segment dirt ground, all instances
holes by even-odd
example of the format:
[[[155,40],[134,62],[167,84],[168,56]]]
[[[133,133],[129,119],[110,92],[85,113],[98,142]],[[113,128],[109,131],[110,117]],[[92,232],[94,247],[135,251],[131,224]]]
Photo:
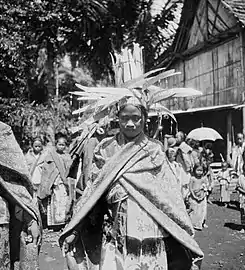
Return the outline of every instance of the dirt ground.
[[[212,205],[208,205],[208,218],[207,222],[208,228],[200,232],[197,232],[195,237],[199,244],[205,255],[202,267],[202,270],[216,270],[220,269],[225,270],[238,270],[245,269],[245,235],[240,232],[241,227],[240,225],[240,214],[235,204],[233,203],[230,208],[221,207],[216,202]],[[41,270],[67,270],[64,259],[62,257],[57,241],[58,237],[58,233],[50,232],[45,232],[43,244],[40,256],[40,262]],[[215,201],[215,196],[214,195],[213,201]]]

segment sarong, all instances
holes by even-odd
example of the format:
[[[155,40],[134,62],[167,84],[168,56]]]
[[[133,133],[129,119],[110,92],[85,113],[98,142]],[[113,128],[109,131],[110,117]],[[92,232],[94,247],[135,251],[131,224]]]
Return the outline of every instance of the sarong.
[[[2,225],[0,225],[0,270],[10,270],[10,251],[9,234],[9,226],[8,224],[4,225],[6,224]]]

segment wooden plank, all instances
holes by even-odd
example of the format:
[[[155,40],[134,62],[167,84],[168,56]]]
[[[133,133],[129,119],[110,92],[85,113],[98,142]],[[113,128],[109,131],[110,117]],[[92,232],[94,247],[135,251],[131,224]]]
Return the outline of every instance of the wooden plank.
[[[220,5],[218,9],[217,16],[216,25],[223,28],[228,29],[238,24],[237,23],[237,22],[233,14],[232,14],[226,9],[225,9],[223,5]],[[217,0],[209,0],[209,6],[212,11],[213,12],[215,13],[217,5]]]
[[[204,42],[206,39],[206,19],[205,12],[202,11],[205,9],[205,1],[207,0],[201,0],[199,3],[197,11],[195,15],[195,18],[190,31],[190,36],[187,48],[191,48],[199,43]]]
[[[212,77],[213,82],[213,86],[214,102],[215,105],[220,105],[220,101],[218,92],[219,88],[219,81],[217,69],[218,65],[218,52],[217,48],[214,48],[212,51],[212,71],[213,79]]]
[[[230,156],[232,149],[232,113],[230,110],[227,115],[227,161]]]
[[[209,18],[208,20],[209,14],[209,4],[208,0],[206,0],[205,3],[205,18],[206,32],[206,40],[210,39],[209,38],[209,22],[208,24]]]
[[[177,76],[168,82],[169,86],[184,86],[182,85],[193,87],[203,92],[203,96],[196,98],[193,102],[189,99],[182,100],[178,99],[177,101],[171,103],[171,106],[177,109],[187,108],[189,106],[193,107],[220,105],[240,102],[241,96],[239,90],[242,83],[241,80],[242,77],[240,55],[239,39],[236,38],[220,45],[219,47],[213,48],[208,51],[201,53],[187,60],[177,62],[174,68],[183,72],[181,76]]]
[[[213,25],[211,30],[211,34],[214,34],[214,30],[216,26],[217,15],[218,11],[221,1],[222,0],[219,0],[215,9],[215,16],[213,21]]]
[[[242,76],[241,85],[243,90],[242,93],[242,100],[244,103],[245,93],[245,32],[243,28],[242,31],[241,30],[239,38],[240,40],[240,48],[241,66],[241,72]],[[245,107],[242,108],[243,121],[242,126],[243,134],[245,134]]]
[[[241,84],[244,88],[245,86],[245,33],[244,29],[242,29],[239,36],[239,45],[240,49],[239,52],[240,52],[239,54],[241,62],[241,74],[242,72],[241,80]],[[244,90],[245,92],[245,89]]]

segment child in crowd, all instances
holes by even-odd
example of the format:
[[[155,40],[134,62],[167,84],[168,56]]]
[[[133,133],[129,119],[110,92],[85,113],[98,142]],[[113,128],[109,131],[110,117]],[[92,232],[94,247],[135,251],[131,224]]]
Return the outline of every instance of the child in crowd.
[[[47,214],[47,224],[49,228],[55,226],[59,227],[65,225],[72,201],[72,189],[71,184],[66,176],[66,173],[70,167],[72,162],[70,155],[65,152],[67,145],[67,140],[65,136],[60,133],[56,140],[55,148],[49,151],[49,152],[45,158],[42,174],[41,183],[39,190],[39,198],[42,202],[43,209],[45,214]]]
[[[243,228],[241,232],[243,233],[245,232],[244,228],[245,230],[245,164],[243,164],[242,170],[243,168],[243,173],[239,175],[237,186],[237,190],[239,194],[240,211],[241,223],[241,224]]]
[[[234,170],[230,169],[227,162],[222,162],[222,167],[220,172],[218,173],[217,178],[220,184],[220,202],[226,207],[228,207],[230,202],[230,194],[231,194],[230,190],[230,186],[232,178],[232,177],[234,174]]]
[[[207,203],[208,185],[209,185],[207,177],[204,174],[204,167],[201,163],[196,163],[194,166],[193,170],[193,174],[190,181],[190,185],[189,206],[190,210],[189,213],[194,229],[198,230],[202,230],[203,226],[205,229],[207,226],[205,223],[207,212]]]
[[[204,172],[204,176],[207,178],[208,182],[207,200],[207,203],[212,204],[211,199],[210,201],[210,196],[212,192],[214,185],[214,179],[215,177],[212,169],[210,165],[212,163],[212,159],[210,159],[209,155],[206,151],[202,151],[201,154],[200,158],[200,162],[203,166]]]

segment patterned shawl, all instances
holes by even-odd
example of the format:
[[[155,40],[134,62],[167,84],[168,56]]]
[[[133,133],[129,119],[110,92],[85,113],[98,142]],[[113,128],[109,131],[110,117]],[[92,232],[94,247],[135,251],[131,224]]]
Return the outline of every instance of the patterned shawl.
[[[161,226],[181,244],[191,251],[193,257],[202,258],[203,254],[193,237],[194,231],[189,217],[186,211],[182,196],[176,178],[171,169],[162,148],[160,142],[147,138],[144,134],[140,134],[135,140],[125,144],[120,140],[120,136],[106,139],[101,142],[97,147],[95,151],[94,161],[96,161],[96,165],[92,172],[96,174],[96,166],[99,172],[92,185],[86,188],[84,193],[77,205],[73,218],[63,232],[60,239],[61,246],[65,238],[74,228],[80,224],[101,197],[111,186],[117,180],[125,189],[146,212]]]
[[[70,155],[65,153],[61,155],[58,155],[55,148],[53,148],[53,149],[49,151],[47,155],[45,157],[44,163],[42,168],[42,172],[41,183],[38,192],[38,196],[40,199],[44,199],[51,195],[52,189],[52,187],[58,177],[60,177],[64,184],[68,187],[69,185],[66,175],[67,170],[70,168],[72,161]]]
[[[10,127],[2,122],[0,122],[0,183],[0,187],[2,190],[10,200],[18,205],[28,213],[33,218],[38,221],[39,217],[39,213],[38,208],[36,203],[33,199],[33,188],[24,155],[23,154],[16,140]]]

